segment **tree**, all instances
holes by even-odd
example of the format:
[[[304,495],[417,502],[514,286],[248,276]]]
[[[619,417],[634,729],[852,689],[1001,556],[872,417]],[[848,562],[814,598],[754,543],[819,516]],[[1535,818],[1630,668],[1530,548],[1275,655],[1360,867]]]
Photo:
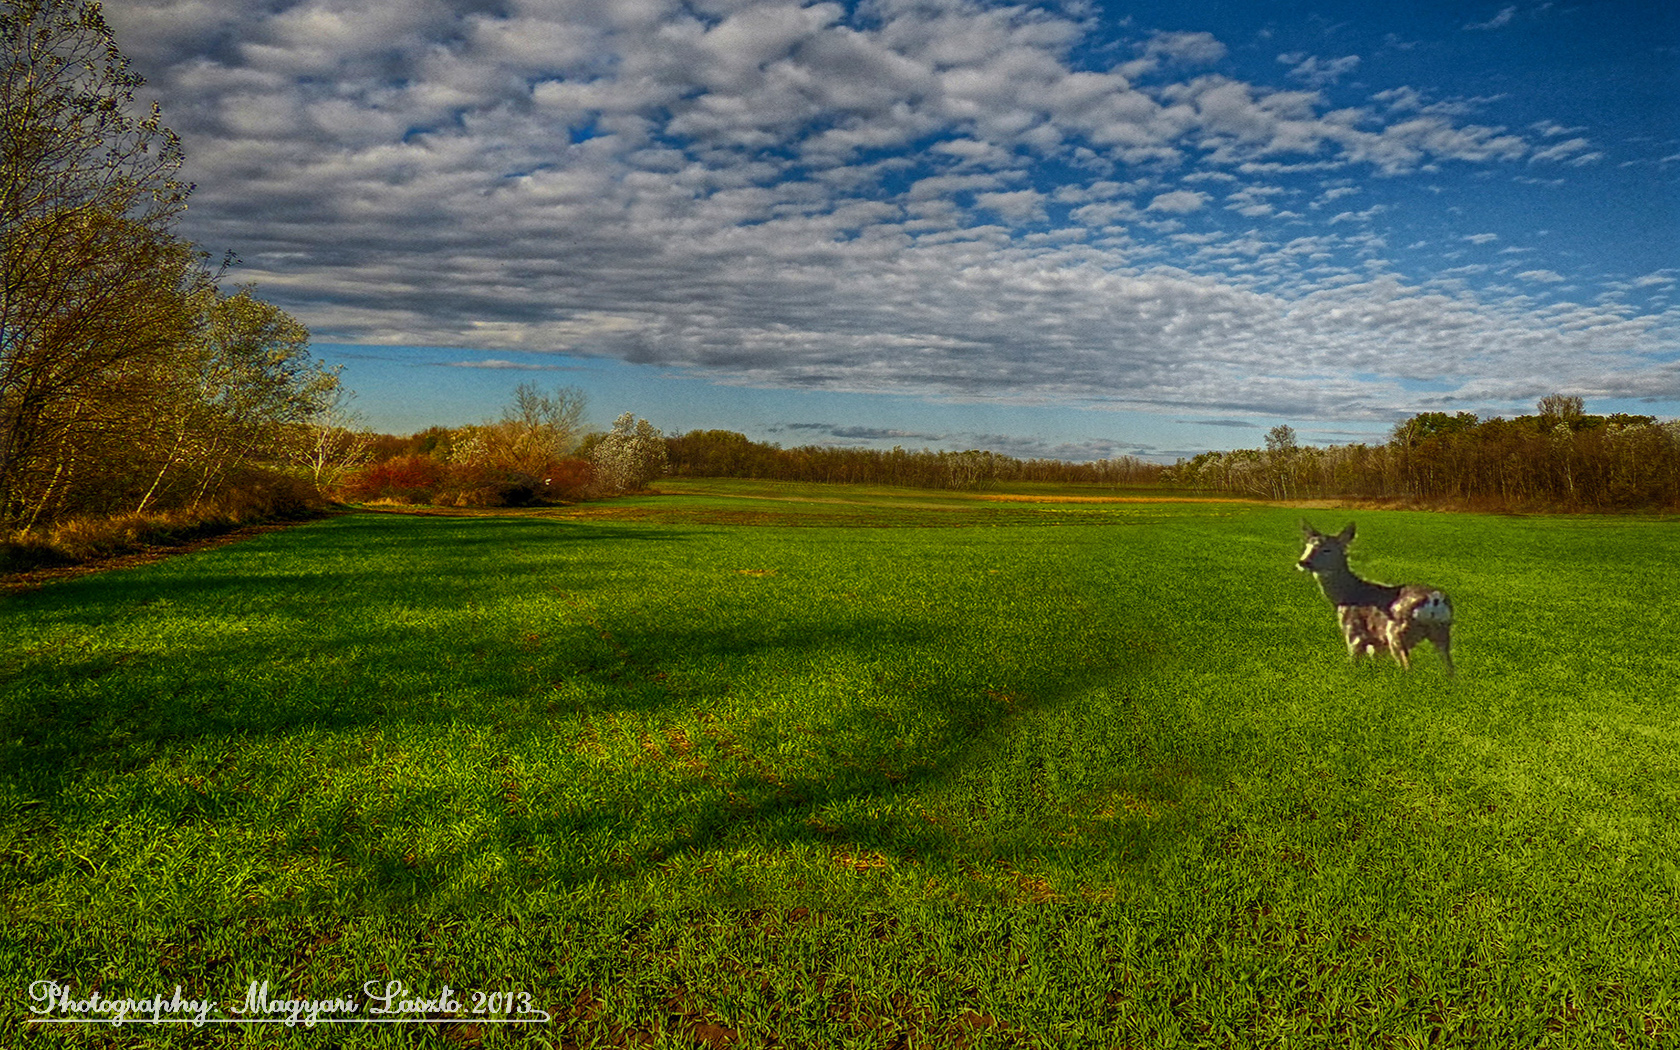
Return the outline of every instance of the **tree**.
[[[1279,424],[1271,429],[1266,436],[1267,452],[1266,456],[1267,478],[1272,498],[1288,498],[1295,493],[1295,477],[1299,450],[1295,430],[1286,424]]]
[[[667,450],[662,433],[645,419],[639,420],[631,413],[624,413],[615,422],[612,430],[590,449],[590,456],[595,468],[597,483],[609,491],[633,491],[643,489],[649,481],[664,474],[668,470]]]
[[[1559,423],[1570,424],[1584,417],[1584,401],[1580,396],[1555,394],[1541,398],[1537,404],[1537,412],[1548,427],[1554,426]]]
[[[197,339],[178,348],[159,387],[172,387],[167,404],[159,406],[159,417],[168,421],[171,436],[155,480],[136,510],[144,510],[170,472],[179,467],[190,478],[190,504],[197,505],[231,472],[257,455],[289,459],[283,438],[333,404],[341,389],[337,371],[326,369],[308,354],[308,331],[290,315],[243,289],[230,297],[214,290],[201,298],[202,322]]]
[[[542,476],[548,464],[565,456],[576,447],[587,407],[587,396],[580,388],[570,386],[558,388],[553,394],[545,393],[531,382],[516,387],[513,400],[505,409],[502,418],[484,429],[489,461],[503,469],[536,477]]]
[[[353,395],[344,387],[336,386],[321,401],[316,411],[299,430],[297,437],[297,457],[309,471],[318,494],[326,496],[339,488],[350,475],[370,459],[374,435],[367,429],[358,413],[350,409],[349,402]]]
[[[1279,424],[1271,429],[1266,436],[1267,451],[1275,455],[1286,455],[1293,452],[1297,447],[1296,431],[1286,424]]]
[[[188,303],[207,281],[195,249],[174,237],[171,228],[192,188],[175,177],[183,156],[177,138],[163,126],[156,104],[144,118],[131,115],[134,91],[145,82],[121,55],[96,3],[73,4],[67,0],[2,0],[0,27],[0,301],[0,520],[33,520],[66,491],[85,462],[88,444],[121,429],[108,417],[132,412],[140,380],[155,373],[155,364],[191,336],[195,320]]]

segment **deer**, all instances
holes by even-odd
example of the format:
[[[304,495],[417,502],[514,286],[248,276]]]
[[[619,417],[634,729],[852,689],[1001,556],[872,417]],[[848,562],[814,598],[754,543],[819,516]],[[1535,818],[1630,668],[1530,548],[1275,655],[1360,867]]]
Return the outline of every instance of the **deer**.
[[[1355,524],[1349,523],[1338,535],[1324,535],[1303,519],[1300,523],[1306,545],[1296,569],[1314,574],[1326,598],[1335,606],[1351,660],[1386,652],[1392,655],[1403,669],[1410,670],[1410,652],[1420,640],[1429,640],[1440,655],[1449,676],[1455,674],[1450,652],[1450,632],[1453,619],[1453,604],[1442,590],[1427,585],[1411,584],[1398,586],[1376,583],[1358,577],[1348,566],[1347,549],[1355,535]]]

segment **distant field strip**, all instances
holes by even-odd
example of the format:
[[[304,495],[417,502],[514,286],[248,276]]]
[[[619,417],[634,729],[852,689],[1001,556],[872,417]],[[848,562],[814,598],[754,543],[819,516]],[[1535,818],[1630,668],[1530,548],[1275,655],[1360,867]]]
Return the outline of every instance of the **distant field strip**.
[[[997,502],[1027,502],[1091,504],[1126,503],[1241,503],[1255,501],[1229,497],[1177,496],[1084,496],[1060,494],[978,493],[971,498]]]
[[[1348,665],[1333,611],[1295,562],[1299,510],[1256,503],[1140,500],[1064,487],[975,494],[679,480],[657,495],[536,511],[354,513],[178,558],[0,596],[0,1046],[33,1046],[23,989],[48,978],[112,996],[164,992],[241,1001],[254,979],[289,997],[349,995],[368,981],[527,993],[551,1018],[541,1026],[439,1021],[438,1040],[462,1045],[810,1047],[1663,1046],[1680,1034],[1680,654],[1680,532],[1672,519],[1309,512],[1321,528],[1359,521],[1352,561],[1365,577],[1439,585],[1457,607],[1453,681],[1426,647],[1409,675],[1390,664]],[[285,1046],[414,1046],[418,1027],[286,1028]],[[85,1025],[78,1046],[149,1046],[159,1032]],[[222,1025],[216,1045],[274,1046],[277,1029]]]

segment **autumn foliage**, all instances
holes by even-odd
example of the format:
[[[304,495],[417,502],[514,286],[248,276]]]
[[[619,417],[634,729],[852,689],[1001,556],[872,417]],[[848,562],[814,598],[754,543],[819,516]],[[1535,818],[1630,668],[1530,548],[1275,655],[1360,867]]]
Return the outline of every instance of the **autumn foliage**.
[[[359,503],[378,502],[479,507],[518,506],[581,499],[590,489],[595,478],[589,461],[568,456],[537,464],[538,472],[530,473],[480,462],[450,463],[426,454],[412,453],[369,464],[350,477],[341,489],[341,499]]]

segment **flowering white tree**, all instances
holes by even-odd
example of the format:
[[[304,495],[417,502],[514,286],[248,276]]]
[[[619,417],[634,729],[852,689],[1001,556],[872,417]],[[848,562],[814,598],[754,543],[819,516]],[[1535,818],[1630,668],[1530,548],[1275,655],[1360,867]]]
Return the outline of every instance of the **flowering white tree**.
[[[664,474],[668,470],[667,452],[662,432],[645,419],[638,420],[632,413],[625,413],[616,420],[611,432],[601,439],[591,452],[598,486],[608,491],[633,491],[643,489],[649,481]]]

